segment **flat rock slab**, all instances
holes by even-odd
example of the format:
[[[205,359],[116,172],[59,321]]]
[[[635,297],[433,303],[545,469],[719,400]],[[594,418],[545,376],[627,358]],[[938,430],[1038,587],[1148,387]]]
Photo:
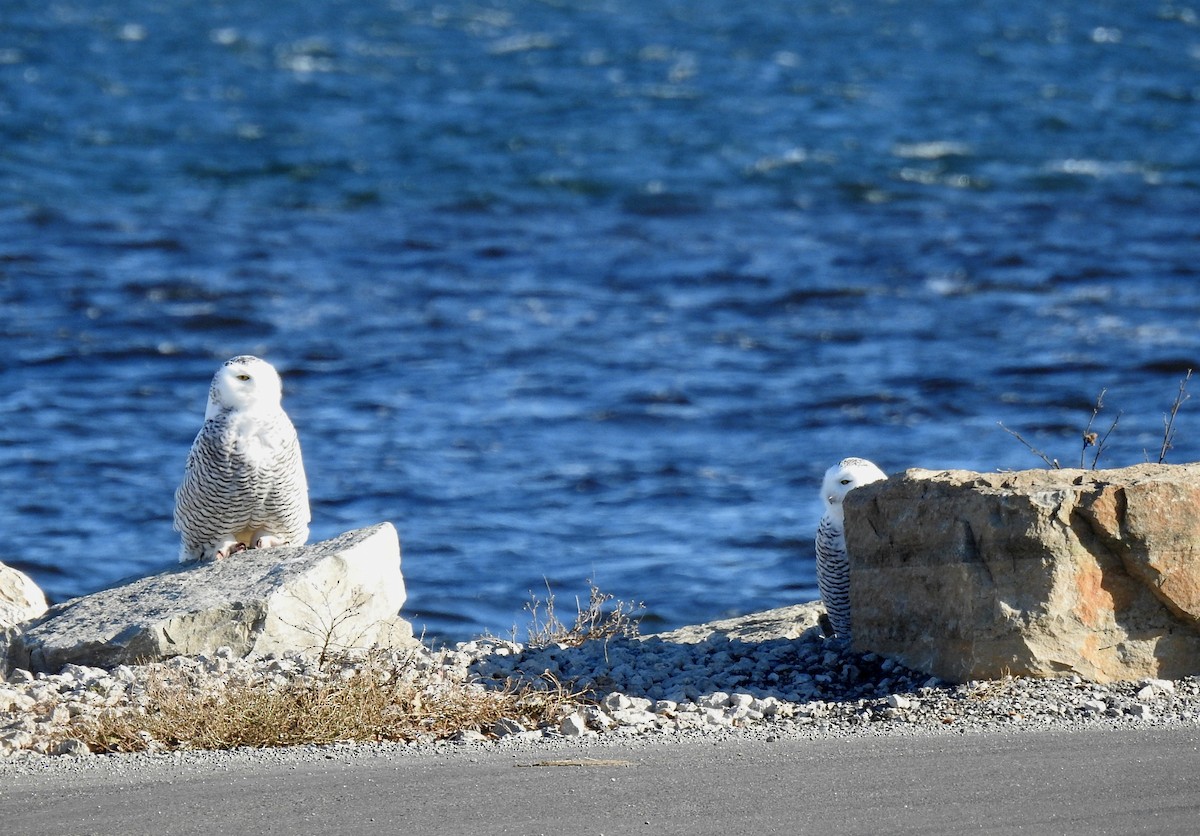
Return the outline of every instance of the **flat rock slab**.
[[[1135,680],[1143,677],[1176,678],[1200,673],[1200,465],[1144,465],[1112,470],[1035,470],[1005,473],[915,470],[852,491],[845,502],[855,649],[884,654],[949,681],[1076,674],[1093,681]]]
[[[642,637],[683,644],[697,644],[709,640],[714,634],[730,641],[761,642],[779,639],[795,639],[812,629],[818,627],[820,616],[825,613],[824,605],[818,601],[768,610],[743,616],[715,621]]]
[[[14,637],[8,651],[10,666],[54,673],[69,663],[107,668],[155,661],[178,655],[199,655],[227,645],[238,655],[253,657],[290,652],[327,653],[377,645],[394,646],[413,641],[411,626],[397,615],[406,598],[397,530],[387,522],[307,546],[245,551],[219,562],[191,564],[56,605]]]

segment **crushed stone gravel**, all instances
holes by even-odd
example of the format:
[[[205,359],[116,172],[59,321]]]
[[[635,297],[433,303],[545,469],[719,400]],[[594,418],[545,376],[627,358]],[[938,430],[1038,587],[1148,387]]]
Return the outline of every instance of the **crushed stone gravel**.
[[[917,735],[982,731],[1142,725],[1200,725],[1200,677],[1098,684],[1073,676],[1052,679],[1010,678],[950,685],[875,654],[856,653],[843,641],[824,637],[818,627],[795,636],[744,640],[716,632],[699,642],[680,642],[661,637],[620,636],[571,646],[534,647],[497,639],[481,639],[438,651],[424,646],[394,652],[392,661],[440,687],[500,688],[519,683],[561,683],[578,695],[554,721],[533,729],[507,717],[490,728],[463,728],[451,738],[363,744],[351,742],[316,748],[330,753],[368,747],[378,751],[404,751],[424,747],[498,747],[524,750],[563,740],[603,740],[643,742],[701,736],[715,741],[746,737],[769,740],[873,734]],[[74,762],[97,758],[77,735],[79,724],[106,713],[144,711],[148,681],[167,672],[186,676],[197,688],[218,689],[231,681],[273,683],[331,674],[329,665],[301,655],[245,660],[223,648],[208,656],[176,658],[150,665],[102,669],[70,664],[52,676],[13,670],[0,685],[0,770],[35,769],[44,761]],[[148,738],[143,753],[101,756],[115,765],[135,757],[205,758],[205,752],[180,750]],[[347,654],[332,675],[347,675],[362,660]],[[271,759],[270,750],[254,750],[253,757]]]

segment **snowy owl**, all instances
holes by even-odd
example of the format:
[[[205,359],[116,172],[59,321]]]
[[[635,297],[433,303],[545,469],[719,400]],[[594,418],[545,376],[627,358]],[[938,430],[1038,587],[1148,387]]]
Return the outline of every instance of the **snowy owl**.
[[[859,486],[886,479],[886,474],[870,461],[860,458],[846,458],[826,471],[821,493],[825,511],[819,523],[816,538],[816,565],[818,586],[834,632],[837,636],[849,639],[851,631],[851,617],[849,595],[849,564],[844,534],[843,501],[848,492]]]
[[[180,562],[211,559],[220,560],[242,549],[304,544],[307,539],[310,516],[306,481],[297,434],[281,405],[282,387],[279,375],[268,362],[245,354],[228,360],[216,373],[210,387],[204,423],[189,452],[183,481],[175,493],[174,528],[181,533]]]

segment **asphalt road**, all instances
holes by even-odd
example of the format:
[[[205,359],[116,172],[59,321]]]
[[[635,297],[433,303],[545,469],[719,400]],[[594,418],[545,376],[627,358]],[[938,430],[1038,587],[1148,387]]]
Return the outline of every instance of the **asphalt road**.
[[[1200,833],[1200,729],[1186,728],[993,733],[912,737],[856,737],[837,740],[741,740],[570,744],[518,749],[471,747],[382,752],[366,747],[258,755],[208,754],[197,760],[95,758],[71,764],[59,758],[37,772],[0,765],[0,832],[14,836],[81,834],[213,834],[378,836],[382,833],[427,834],[656,834],[922,834],[1189,834]]]

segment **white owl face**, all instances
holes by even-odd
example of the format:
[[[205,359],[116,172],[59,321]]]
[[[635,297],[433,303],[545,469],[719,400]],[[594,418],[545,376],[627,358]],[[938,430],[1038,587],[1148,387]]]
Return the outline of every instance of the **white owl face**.
[[[275,410],[281,408],[282,386],[280,376],[270,364],[254,356],[244,355],[229,359],[215,374],[210,389],[208,405],[206,411],[206,420],[216,413],[226,410],[243,411]]]
[[[846,495],[856,487],[886,479],[886,474],[872,462],[861,458],[847,458],[827,470],[823,482],[821,495],[827,514],[839,520],[842,520],[842,504]]]

